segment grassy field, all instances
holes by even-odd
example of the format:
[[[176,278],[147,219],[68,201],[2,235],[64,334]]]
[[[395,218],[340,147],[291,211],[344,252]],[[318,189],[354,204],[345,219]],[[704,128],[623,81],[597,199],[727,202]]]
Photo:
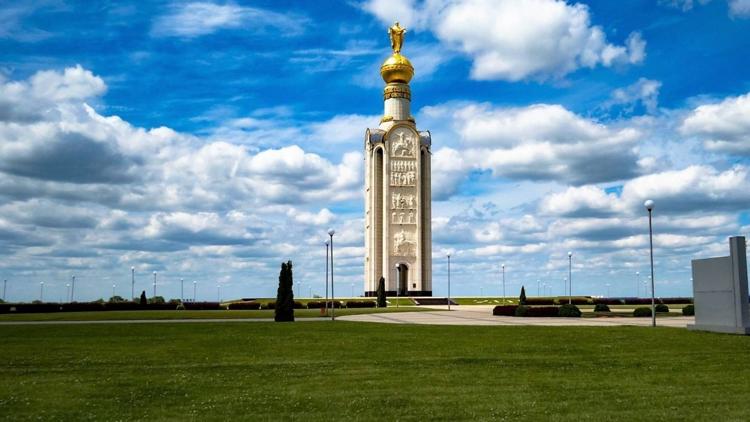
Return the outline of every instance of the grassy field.
[[[0,419],[17,420],[407,420],[709,420],[747,420],[750,415],[750,359],[750,337],[691,332],[683,329],[622,327],[476,327],[390,325],[320,321],[291,324],[270,323],[36,326],[0,326],[3,360],[0,370]]]
[[[0,314],[0,321],[83,321],[106,320],[152,320],[193,319],[230,319],[257,318],[274,319],[274,310],[183,310],[179,311],[173,310],[137,310],[135,311],[69,312],[39,313]],[[387,308],[362,308],[340,309],[334,310],[337,316],[371,313],[409,312],[427,311],[431,309],[413,307]],[[295,318],[309,318],[320,317],[320,309],[295,309]]]

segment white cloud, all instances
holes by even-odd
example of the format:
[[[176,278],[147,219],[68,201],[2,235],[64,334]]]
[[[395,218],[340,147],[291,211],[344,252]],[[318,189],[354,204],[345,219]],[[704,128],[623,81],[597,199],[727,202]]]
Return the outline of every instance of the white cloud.
[[[681,133],[690,136],[697,136],[703,139],[706,148],[710,150],[745,155],[750,155],[750,93],[736,97],[729,97],[716,104],[707,104],[698,106],[684,119],[680,128]]]
[[[657,110],[659,93],[662,83],[658,81],[641,78],[638,81],[624,88],[617,89],[613,91],[611,98],[606,104],[607,106],[622,105],[627,113],[632,113],[637,105],[641,105],[649,113],[655,113]]]
[[[439,124],[433,132],[434,139],[459,139],[461,144],[461,154],[436,149],[433,169],[440,179],[442,173],[451,174],[447,184],[439,188],[447,191],[464,177],[458,170],[491,170],[495,176],[524,180],[554,180],[566,183],[579,184],[611,181],[630,178],[640,173],[636,146],[641,134],[633,127],[611,127],[577,115],[558,105],[537,104],[525,107],[499,108],[486,104],[460,103],[449,103],[423,109],[420,113],[430,121],[442,121],[453,122],[453,127],[442,129]]]
[[[730,0],[729,3],[730,15],[734,17],[750,17],[750,0]]]
[[[171,6],[171,12],[156,19],[152,27],[151,34],[160,37],[173,37],[191,38],[209,34],[224,29],[239,29],[254,31],[260,31],[272,28],[284,35],[295,35],[302,31],[305,24],[304,19],[274,12],[260,8],[236,5],[231,3],[219,4],[208,2],[191,2],[184,4],[176,3]]]
[[[510,0],[461,0],[392,2],[387,0],[371,0],[364,3],[364,8],[387,24],[400,19],[408,26],[413,25],[416,30],[425,29],[432,30],[442,43],[469,56],[473,62],[471,77],[480,80],[509,80],[560,78],[582,67],[592,68],[598,65],[609,66],[620,64],[634,64],[642,62],[645,56],[645,42],[638,33],[632,33],[624,47],[608,43],[601,27],[591,25],[588,7],[580,3],[572,4],[557,0],[532,0],[521,2]]]

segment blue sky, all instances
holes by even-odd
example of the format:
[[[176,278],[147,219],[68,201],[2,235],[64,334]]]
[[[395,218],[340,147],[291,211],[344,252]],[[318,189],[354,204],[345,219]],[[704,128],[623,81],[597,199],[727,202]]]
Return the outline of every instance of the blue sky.
[[[390,52],[385,28],[397,18],[409,29],[403,53],[415,64],[412,107],[420,129],[432,131],[434,160],[434,293],[445,294],[443,253],[453,251],[454,294],[498,293],[500,262],[508,266],[509,293],[544,281],[552,294],[561,294],[569,250],[574,250],[574,292],[587,294],[635,295],[635,273],[649,270],[643,199],[656,200],[657,295],[689,295],[690,258],[726,254],[726,237],[750,232],[750,80],[746,77],[750,62],[750,3],[746,0],[597,2],[452,0],[406,1],[364,0],[343,2],[0,2],[0,276],[9,280],[8,299],[37,299],[42,280],[51,299],[63,298],[69,277],[76,274],[79,299],[107,297],[115,283],[119,294],[129,296],[130,266],[136,267],[137,289],[151,291],[151,273],[157,271],[159,293],[179,297],[179,278],[198,281],[198,296],[213,300],[220,284],[225,297],[272,296],[280,260],[292,259],[303,291],[323,291],[323,233],[331,225],[340,231],[337,271],[343,292],[360,289],[363,270],[362,136],[366,127],[376,127],[382,110],[382,82],[377,69]]]

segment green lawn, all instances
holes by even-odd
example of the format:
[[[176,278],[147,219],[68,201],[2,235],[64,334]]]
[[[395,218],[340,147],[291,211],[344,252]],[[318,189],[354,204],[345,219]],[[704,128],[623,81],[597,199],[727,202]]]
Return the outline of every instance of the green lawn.
[[[0,368],[0,419],[81,420],[458,420],[661,420],[747,420],[750,413],[750,337],[691,332],[683,329],[622,327],[482,327],[390,325],[322,321],[280,324],[273,323],[28,326],[0,326],[3,362]]]
[[[0,321],[81,321],[104,320],[138,320],[145,319],[149,320],[196,319],[209,319],[274,318],[274,310],[184,310],[180,311],[172,310],[136,310],[133,311],[70,312],[38,313],[0,314]],[[431,310],[412,306],[410,307],[335,309],[336,315],[351,315],[369,313],[409,312],[427,311]],[[295,309],[295,318],[309,318],[320,317],[320,309]]]

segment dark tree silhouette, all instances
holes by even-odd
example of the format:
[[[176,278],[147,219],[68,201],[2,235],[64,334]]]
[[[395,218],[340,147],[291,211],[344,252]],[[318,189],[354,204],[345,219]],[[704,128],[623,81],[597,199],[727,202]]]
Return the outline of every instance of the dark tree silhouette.
[[[385,281],[384,277],[381,277],[378,284],[377,293],[377,306],[383,308],[387,307],[385,288]]]
[[[522,286],[522,287],[519,299],[519,305],[526,305],[526,302],[527,300],[524,286]]]
[[[279,278],[279,284],[277,294],[275,309],[275,322],[294,322],[294,306],[293,285],[292,262],[288,261],[287,263],[282,263]]]
[[[139,303],[142,306],[146,306],[148,302],[148,301],[145,290],[141,292]]]

